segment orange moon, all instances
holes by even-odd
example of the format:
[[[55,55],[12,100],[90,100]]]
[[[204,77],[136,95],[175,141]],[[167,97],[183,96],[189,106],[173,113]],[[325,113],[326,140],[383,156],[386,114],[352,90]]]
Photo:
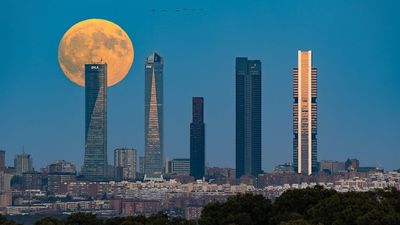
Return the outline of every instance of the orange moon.
[[[68,79],[81,86],[85,86],[84,71],[85,64],[94,63],[107,63],[107,87],[112,86],[123,80],[129,71],[133,62],[134,56],[134,50],[133,45],[129,37],[125,31],[115,23],[101,19],[89,19],[80,22],[72,26],[64,35],[59,44],[58,51],[58,60],[61,68]]]

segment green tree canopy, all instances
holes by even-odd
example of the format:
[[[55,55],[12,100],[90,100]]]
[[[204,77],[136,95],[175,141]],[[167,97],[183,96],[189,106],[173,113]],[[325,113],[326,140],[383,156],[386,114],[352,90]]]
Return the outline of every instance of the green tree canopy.
[[[227,202],[219,203],[211,203],[204,207],[199,222],[200,225],[229,225],[233,224],[260,225],[268,225],[272,209],[272,205],[270,200],[265,198],[261,195],[245,194],[241,194],[228,198]]]

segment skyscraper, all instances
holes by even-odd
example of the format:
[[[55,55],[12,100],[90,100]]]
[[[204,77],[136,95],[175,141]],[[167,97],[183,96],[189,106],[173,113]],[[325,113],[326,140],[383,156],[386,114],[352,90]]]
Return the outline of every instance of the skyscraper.
[[[160,55],[154,52],[146,58],[145,75],[145,166],[145,178],[161,178],[163,170],[163,63],[164,65],[163,59]]]
[[[114,165],[116,172],[116,178],[118,178],[118,180],[132,180],[136,179],[136,149],[121,148],[119,149],[115,149],[114,152]]]
[[[5,152],[4,150],[0,150],[0,171],[5,171],[6,167],[5,162]]]
[[[107,172],[107,64],[86,64],[85,67],[85,140],[85,149],[84,164],[82,170],[84,177],[89,180],[101,180],[105,179]]]
[[[139,173],[143,175],[144,175],[144,171],[145,157],[143,156],[139,156]]]
[[[22,175],[22,173],[29,172],[33,172],[32,159],[28,153],[27,155],[24,151],[22,154],[19,154],[15,156],[14,163],[15,170],[17,175]]]
[[[314,172],[318,172],[317,155],[317,75],[317,69],[312,67],[312,55],[311,51],[298,51],[298,67],[293,69],[293,95],[294,99],[293,108],[293,131],[294,135],[293,144],[293,166],[296,173],[311,175]]]
[[[203,97],[193,97],[192,102],[192,122],[190,125],[190,175],[197,179],[201,179],[204,177],[205,169],[205,135],[204,112],[204,101]]]
[[[236,60],[236,177],[239,178],[243,175],[252,176],[256,176],[263,171],[261,171],[261,149],[262,145],[261,136],[261,115],[262,111],[261,78],[261,60],[249,60],[243,57],[238,57]]]

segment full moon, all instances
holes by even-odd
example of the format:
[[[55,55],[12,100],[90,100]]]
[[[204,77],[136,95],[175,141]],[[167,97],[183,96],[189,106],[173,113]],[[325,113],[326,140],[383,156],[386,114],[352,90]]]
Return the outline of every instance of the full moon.
[[[65,75],[73,82],[81,86],[85,86],[84,71],[85,64],[96,63],[107,63],[107,86],[109,87],[114,85],[121,81],[127,74],[133,62],[134,56],[134,49],[131,40],[124,30],[116,24],[106,20],[100,19],[89,19],[80,22],[71,27],[64,35],[60,42],[58,49],[58,61]]]

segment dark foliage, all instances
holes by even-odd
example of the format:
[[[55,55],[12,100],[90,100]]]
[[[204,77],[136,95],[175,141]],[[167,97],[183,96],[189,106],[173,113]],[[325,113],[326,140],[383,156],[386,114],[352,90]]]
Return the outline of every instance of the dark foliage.
[[[324,189],[320,186],[315,186],[314,188],[298,189],[287,191],[277,198],[274,204],[273,209],[273,215],[274,215],[271,219],[271,224],[279,224],[286,221],[297,221],[306,220],[310,218],[308,210],[313,207],[319,203],[323,200],[328,198],[336,194],[336,192],[332,190]]]
[[[394,189],[389,189],[366,192],[353,192],[341,193],[331,190],[324,189],[319,186],[311,188],[292,190],[283,193],[274,203],[260,195],[248,194],[242,194],[228,198],[227,202],[214,202],[205,206],[198,222],[201,225],[321,225],[400,225],[400,192]],[[35,225],[195,225],[196,221],[189,221],[182,218],[170,218],[166,215],[161,213],[155,214],[149,217],[141,216],[118,217],[107,219],[98,219],[95,214],[79,213],[71,215],[64,219],[59,219],[48,217],[36,222]],[[15,222],[7,220],[5,217],[0,215],[0,225],[17,225]]]
[[[199,222],[200,225],[207,225],[230,224],[262,225],[268,225],[271,214],[272,208],[272,204],[270,200],[265,198],[261,195],[245,194],[240,194],[233,197],[228,198],[227,202],[221,203],[217,202],[208,204],[203,210],[201,218]]]
[[[335,191],[324,189],[319,186],[311,188],[291,190],[286,192],[276,199],[275,203],[271,205],[270,201],[260,196],[248,195],[240,195],[230,198],[226,203],[212,203],[207,205],[203,210],[200,221],[200,225],[250,225],[254,224],[289,225],[395,225],[400,224],[400,214],[399,210],[400,202],[400,192],[393,189],[388,189],[369,192],[355,192],[339,193]]]
[[[0,215],[0,225],[16,225],[18,224],[13,221],[6,220],[8,219],[2,215]]]

